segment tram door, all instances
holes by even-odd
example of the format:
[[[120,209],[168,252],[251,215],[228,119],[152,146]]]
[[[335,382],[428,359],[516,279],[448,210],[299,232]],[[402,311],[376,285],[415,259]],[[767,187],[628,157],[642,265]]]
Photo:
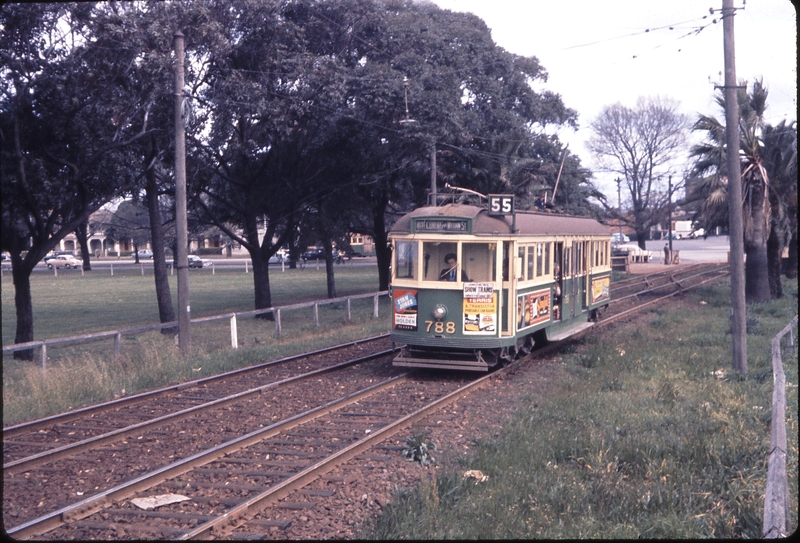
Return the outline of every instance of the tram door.
[[[557,322],[562,319],[563,304],[564,282],[565,269],[564,262],[564,248],[562,242],[556,242],[554,249],[554,278],[555,282],[554,286],[553,303],[553,320]]]
[[[572,319],[575,315],[575,302],[578,294],[576,258],[575,249],[577,245],[573,244],[564,249],[564,265],[566,285],[565,286],[565,309],[566,313],[564,317]]]

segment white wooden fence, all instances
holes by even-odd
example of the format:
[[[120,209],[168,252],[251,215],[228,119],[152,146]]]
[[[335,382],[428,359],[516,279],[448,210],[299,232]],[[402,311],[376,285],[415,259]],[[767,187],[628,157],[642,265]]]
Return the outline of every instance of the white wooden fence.
[[[787,448],[786,433],[786,404],[785,395],[786,385],[781,356],[781,348],[780,341],[783,336],[787,335],[787,346],[794,346],[792,328],[798,321],[798,315],[778,334],[772,340],[772,359],[774,386],[773,393],[769,458],[762,533],[762,538],[787,538],[787,524],[789,517],[788,481],[786,467],[786,452]]]
[[[373,315],[376,319],[379,315],[379,297],[388,295],[388,290],[379,292],[289,305],[271,308],[229,313],[190,320],[190,324],[230,319],[231,348],[238,349],[237,318],[271,313],[275,314],[275,329],[276,337],[280,337],[282,332],[281,319],[281,311],[293,310],[313,307],[313,319],[314,325],[319,326],[319,306],[327,304],[346,303],[346,320],[351,321],[351,300],[373,298]],[[145,332],[178,326],[177,320],[167,323],[151,324],[117,330],[82,335],[28,342],[4,346],[2,350],[3,354],[30,349],[39,348],[40,352],[39,359],[43,370],[47,368],[47,347],[86,343],[109,338],[114,338],[114,359],[117,360],[120,354],[122,336],[133,335]]]

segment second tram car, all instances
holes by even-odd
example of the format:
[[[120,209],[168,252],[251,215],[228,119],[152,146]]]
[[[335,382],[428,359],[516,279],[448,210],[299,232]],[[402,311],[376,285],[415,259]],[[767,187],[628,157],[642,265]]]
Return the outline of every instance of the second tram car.
[[[391,336],[393,342],[406,345],[394,361],[395,366],[420,367],[483,371],[528,353],[536,342],[561,339],[591,325],[610,300],[611,261],[610,240],[607,227],[592,219],[541,212],[514,210],[514,197],[506,195],[458,195],[458,201],[452,199],[414,210],[400,218],[390,231],[393,253],[392,276],[393,318]]]

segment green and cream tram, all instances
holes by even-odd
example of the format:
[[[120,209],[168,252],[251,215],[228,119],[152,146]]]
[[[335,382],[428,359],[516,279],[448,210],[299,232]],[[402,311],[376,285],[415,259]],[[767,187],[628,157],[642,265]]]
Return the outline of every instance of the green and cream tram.
[[[393,310],[392,342],[406,345],[393,363],[397,366],[422,367],[484,371],[528,352],[537,341],[561,339],[592,324],[599,309],[609,304],[610,268],[610,240],[607,227],[592,219],[544,212],[514,211],[513,196],[489,195],[487,206],[473,196],[471,202],[421,207],[400,218],[389,232],[393,250],[392,283]]]

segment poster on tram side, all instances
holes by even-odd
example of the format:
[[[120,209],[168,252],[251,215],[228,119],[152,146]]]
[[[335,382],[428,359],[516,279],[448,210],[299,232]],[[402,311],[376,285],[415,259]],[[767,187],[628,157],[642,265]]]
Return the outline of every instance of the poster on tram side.
[[[465,335],[490,335],[497,333],[497,294],[492,283],[465,283],[463,293],[463,329]]]
[[[610,298],[610,275],[605,277],[597,278],[592,278],[591,291],[592,304],[595,304],[599,302],[604,301]]]
[[[550,288],[538,291],[517,295],[517,330],[519,330],[546,321],[550,319]]]

